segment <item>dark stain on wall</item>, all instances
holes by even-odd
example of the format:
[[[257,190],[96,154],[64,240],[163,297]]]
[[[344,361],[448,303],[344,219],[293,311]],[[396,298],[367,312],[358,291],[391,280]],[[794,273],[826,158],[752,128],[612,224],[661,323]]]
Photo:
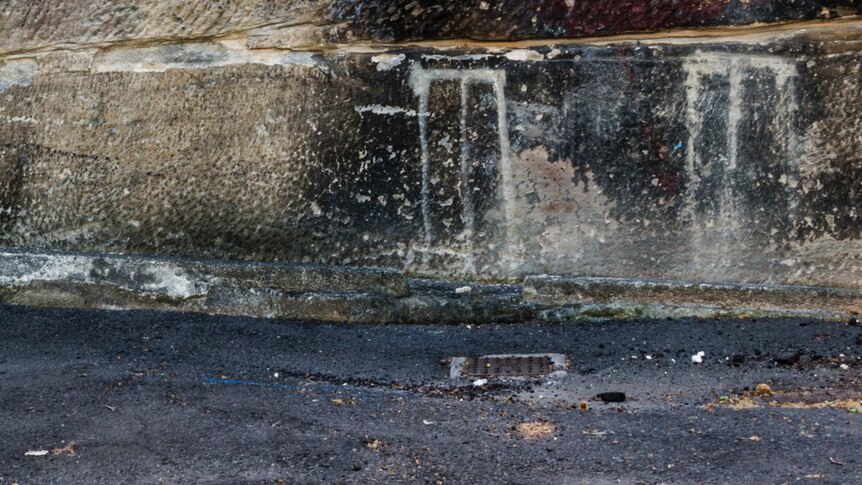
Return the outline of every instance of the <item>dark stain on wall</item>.
[[[634,31],[652,31],[680,27],[699,27],[808,19],[838,14],[829,12],[829,7],[859,8],[856,0],[826,2],[815,0],[512,0],[501,1],[479,0],[456,1],[438,0],[419,2],[413,0],[350,0],[333,4],[330,15],[334,21],[348,21],[356,35],[388,41],[438,40],[462,38],[482,40],[513,40],[533,38],[570,38],[615,34]]]

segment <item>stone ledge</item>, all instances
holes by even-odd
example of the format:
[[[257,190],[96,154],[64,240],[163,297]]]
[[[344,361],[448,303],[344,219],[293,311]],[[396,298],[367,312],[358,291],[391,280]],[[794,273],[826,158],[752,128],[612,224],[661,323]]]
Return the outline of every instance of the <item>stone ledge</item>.
[[[389,269],[315,265],[159,258],[127,255],[42,252],[7,248],[0,250],[0,286],[16,288],[36,283],[65,282],[106,287],[148,295],[155,299],[174,301],[205,297],[215,288],[234,287],[272,289],[286,294],[319,293],[342,293],[359,292],[403,297],[410,293],[408,281],[401,272]]]
[[[578,314],[596,313],[608,316],[633,315],[646,316],[713,316],[725,314],[763,313],[776,312],[783,315],[810,315],[835,316],[856,314],[862,310],[862,291],[850,289],[803,286],[703,283],[679,281],[653,280],[641,280],[595,277],[568,277],[543,275],[527,277],[524,282],[524,300],[531,303],[551,306],[578,305]]]
[[[862,307],[862,290],[791,286],[746,285],[545,276],[529,276],[523,285],[479,284],[451,281],[407,279],[400,272],[383,269],[173,259],[123,255],[52,253],[3,248],[0,252],[0,304],[51,307],[171,311],[345,323],[471,324],[510,323],[530,321],[567,322],[614,319],[803,317],[841,320],[854,317]]]
[[[266,318],[282,318],[343,323],[429,323],[444,324],[529,321],[536,315],[531,305],[525,305],[520,295],[520,287],[511,285],[475,285],[472,294],[461,294],[455,290],[463,284],[443,281],[408,280],[401,272],[387,269],[337,266],[282,264],[234,261],[196,260],[125,255],[47,252],[4,248],[0,250],[0,304],[48,307],[173,311]]]

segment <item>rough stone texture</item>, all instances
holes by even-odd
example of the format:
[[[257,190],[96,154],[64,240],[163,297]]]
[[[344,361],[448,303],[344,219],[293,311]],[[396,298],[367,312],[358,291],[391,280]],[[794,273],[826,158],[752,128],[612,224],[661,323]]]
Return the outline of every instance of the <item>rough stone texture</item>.
[[[732,25],[841,16],[854,13],[858,8],[856,0],[821,1],[817,0],[516,0],[495,1],[475,0],[436,0],[428,2],[409,0],[225,0],[203,2],[196,0],[6,0],[0,9],[0,54],[35,49],[53,49],[71,44],[77,46],[124,42],[136,43],[221,37],[239,38],[250,47],[317,47],[328,44],[363,41],[390,42],[458,39],[512,40],[534,38],[569,38],[681,27]]]
[[[80,251],[156,253],[162,255],[398,267],[416,274],[502,280],[533,274],[582,274],[630,278],[862,287],[862,215],[860,211],[862,94],[858,80],[862,62],[855,24],[838,31],[826,28],[764,42],[761,35],[735,45],[552,46],[510,50],[495,48],[455,50],[412,48],[365,54],[261,53],[217,41],[97,51],[83,71],[58,67],[56,53],[4,62],[0,123],[0,241],[4,245]]]

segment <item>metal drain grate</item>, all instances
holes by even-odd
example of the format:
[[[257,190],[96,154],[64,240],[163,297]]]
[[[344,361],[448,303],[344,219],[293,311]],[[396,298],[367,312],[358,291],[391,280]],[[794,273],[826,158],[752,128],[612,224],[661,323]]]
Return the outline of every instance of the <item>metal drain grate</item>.
[[[517,380],[565,376],[570,363],[564,354],[547,353],[549,354],[519,354],[487,355],[479,357],[452,357],[450,367],[450,379],[490,379]]]
[[[538,356],[505,356],[501,357],[491,356],[464,359],[463,376],[468,377],[535,377],[550,374],[554,369],[554,364],[551,358],[546,355]]]

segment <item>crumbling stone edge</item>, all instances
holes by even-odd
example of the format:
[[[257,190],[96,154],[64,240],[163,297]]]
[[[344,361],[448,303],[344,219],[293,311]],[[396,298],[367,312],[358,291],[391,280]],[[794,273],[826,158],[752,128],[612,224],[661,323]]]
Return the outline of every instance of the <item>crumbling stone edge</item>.
[[[610,319],[704,317],[721,318],[808,317],[841,320],[855,317],[862,309],[862,290],[795,286],[725,284],[538,275],[527,277],[521,285],[489,284],[409,278],[400,271],[378,268],[166,258],[132,255],[68,253],[0,247],[0,304],[118,310],[139,309],[349,323],[407,323],[418,324],[501,323],[530,321],[561,322]]]

